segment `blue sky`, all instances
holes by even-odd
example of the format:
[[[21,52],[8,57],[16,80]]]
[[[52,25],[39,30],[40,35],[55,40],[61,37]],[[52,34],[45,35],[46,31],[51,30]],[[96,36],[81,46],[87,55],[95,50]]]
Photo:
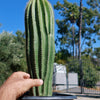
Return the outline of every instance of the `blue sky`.
[[[0,0],[0,22],[2,25],[2,27],[0,27],[0,34],[3,30],[4,31],[12,32],[14,34],[17,30],[21,30],[23,33],[25,29],[24,26],[24,17],[25,9],[26,5],[29,0]],[[52,5],[53,7],[54,3],[55,5],[57,1],[63,2],[63,0],[48,0]],[[55,19],[59,19],[60,17],[56,10],[54,10],[55,15]],[[79,6],[79,1],[81,0],[67,0],[71,2],[76,2]],[[57,26],[55,23],[55,33],[57,33]],[[86,5],[85,1],[87,0],[83,0],[83,6],[87,6]],[[99,46],[98,44],[99,44],[98,42],[97,45],[95,46]]]
[[[1,0],[0,3],[0,23],[2,23],[2,27],[0,27],[0,34],[3,30],[15,33],[17,30],[21,30],[23,33],[25,29],[24,28],[24,14],[26,5],[29,0]],[[52,5],[53,7],[54,3],[55,5],[57,1],[60,1],[58,0],[48,0]],[[55,9],[54,13],[55,11],[55,19],[59,18],[60,17]],[[69,0],[67,1],[74,2],[72,1],[79,3],[79,0]],[[60,0],[61,3],[63,0]]]
[[[2,27],[0,27],[0,34],[3,30],[15,33],[17,30],[21,30],[23,33],[25,29],[24,28],[24,17],[25,9],[26,5],[29,0],[1,0],[0,3],[0,22],[2,25]],[[48,0],[50,1],[52,5],[56,4],[57,0]]]

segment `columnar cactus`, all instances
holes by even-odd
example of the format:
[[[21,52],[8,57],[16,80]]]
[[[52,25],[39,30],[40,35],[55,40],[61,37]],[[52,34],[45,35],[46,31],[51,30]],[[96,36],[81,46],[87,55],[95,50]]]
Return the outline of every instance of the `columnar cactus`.
[[[31,76],[33,78],[43,79],[44,83],[43,86],[33,88],[34,97],[35,96],[51,96],[52,94],[52,85],[53,69],[53,65],[55,52],[54,35],[54,15],[53,10],[50,4],[47,0],[30,0],[28,4],[27,5],[25,13],[25,24],[26,42],[26,54],[28,69]]]

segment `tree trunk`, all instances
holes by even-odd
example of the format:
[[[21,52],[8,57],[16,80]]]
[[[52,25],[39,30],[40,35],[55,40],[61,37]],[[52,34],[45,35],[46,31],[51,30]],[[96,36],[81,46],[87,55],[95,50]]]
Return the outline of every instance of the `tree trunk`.
[[[80,0],[80,9],[79,22],[79,60],[81,60],[81,38],[82,26],[82,0]]]
[[[74,24],[73,22],[72,28],[73,40],[72,39],[73,51],[73,60],[74,58],[74,49],[75,47],[74,46],[74,41],[75,43],[74,39],[75,41],[74,37],[75,38],[74,28]]]
[[[75,55],[77,59],[78,57],[78,43],[75,43],[75,51],[76,55]]]

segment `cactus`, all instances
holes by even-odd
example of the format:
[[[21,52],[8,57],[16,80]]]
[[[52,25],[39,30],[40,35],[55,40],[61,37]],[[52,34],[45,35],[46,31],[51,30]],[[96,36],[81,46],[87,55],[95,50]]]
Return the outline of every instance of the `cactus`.
[[[52,84],[53,70],[53,66],[55,51],[54,34],[54,15],[53,10],[50,3],[46,0],[30,0],[27,5],[25,12],[25,25],[26,43],[26,56],[28,68],[28,70],[32,78],[36,79],[41,79],[45,82],[44,83],[43,85],[39,87],[35,87],[32,89],[34,97],[35,96],[51,96],[52,94]]]

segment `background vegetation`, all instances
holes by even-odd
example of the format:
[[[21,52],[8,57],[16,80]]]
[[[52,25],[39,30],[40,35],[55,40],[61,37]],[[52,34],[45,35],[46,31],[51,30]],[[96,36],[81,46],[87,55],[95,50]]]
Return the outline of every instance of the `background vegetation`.
[[[7,77],[13,72],[18,71],[26,71],[27,69],[26,65],[25,52],[25,44],[24,33],[20,32],[22,31],[17,31],[15,35],[12,34],[7,32],[2,32],[0,35],[0,85],[4,82]]]
[[[83,80],[83,84],[87,87],[95,87],[95,86],[98,80],[99,82],[99,77],[100,75],[98,74],[100,70],[100,46],[95,48],[94,45],[95,43],[96,45],[97,41],[100,41],[100,0],[86,0],[87,6],[83,6],[82,1],[84,0],[80,0],[80,5],[78,5],[75,3],[71,3],[66,0],[63,0],[63,4],[59,1],[54,5],[54,9],[57,10],[61,18],[56,20],[56,23],[58,27],[57,35],[55,43],[56,43],[56,45],[59,49],[56,53],[55,62],[65,64],[67,67],[67,71],[70,72],[77,72],[79,76],[79,84],[81,84],[80,81]],[[79,21],[81,21],[80,17],[82,14],[82,22]],[[80,26],[81,28],[81,35],[80,32]],[[80,44],[82,45],[79,45]]]

